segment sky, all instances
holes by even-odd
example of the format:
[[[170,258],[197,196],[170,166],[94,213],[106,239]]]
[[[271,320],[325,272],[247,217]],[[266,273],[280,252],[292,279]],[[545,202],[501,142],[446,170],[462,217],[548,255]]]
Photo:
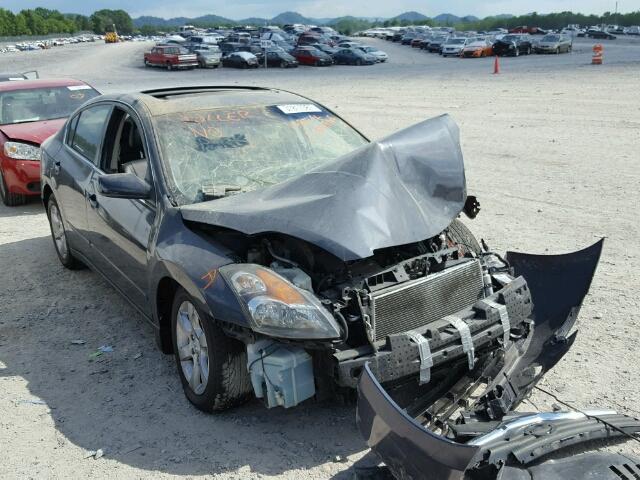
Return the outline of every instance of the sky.
[[[323,18],[347,15],[373,17],[392,17],[406,11],[416,11],[431,17],[445,12],[457,15],[474,15],[479,17],[507,13],[516,15],[529,13],[533,11],[540,13],[556,12],[570,10],[575,12],[601,14],[606,11],[615,11],[616,5],[615,0],[436,0],[429,1],[409,0],[237,0],[230,1],[192,0],[188,1],[172,0],[102,0],[86,0],[82,2],[75,0],[0,0],[0,8],[7,8],[16,12],[25,8],[45,7],[59,10],[65,13],[76,13],[89,14],[100,8],[123,9],[129,12],[131,16],[150,15],[167,18],[181,16],[194,17],[206,14],[214,14],[233,19],[253,17],[269,18],[286,11],[295,11],[307,17]],[[618,12],[626,12],[640,9],[640,0],[619,0],[618,5]]]

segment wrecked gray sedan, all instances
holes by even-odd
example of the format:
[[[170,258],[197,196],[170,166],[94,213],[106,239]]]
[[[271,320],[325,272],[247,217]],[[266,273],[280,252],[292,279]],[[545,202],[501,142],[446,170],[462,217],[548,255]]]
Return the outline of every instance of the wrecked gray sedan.
[[[323,105],[287,92],[256,88],[190,87],[97,97],[84,105],[42,149],[42,192],[57,254],[67,268],[90,267],[115,286],[155,327],[157,341],[164,352],[174,354],[186,397],[203,411],[224,410],[254,395],[271,407],[292,407],[306,400],[353,394],[362,375],[361,393],[371,405],[370,419],[375,418],[375,398],[366,388],[434,385],[428,394],[435,399],[470,372],[490,368],[497,371],[513,347],[518,380],[496,386],[486,404],[494,416],[509,408],[513,388],[525,388],[528,375],[517,366],[529,357],[518,352],[539,348],[534,310],[538,272],[519,272],[521,262],[503,257],[480,245],[458,217],[474,217],[480,208],[475,198],[467,195],[463,162],[456,126],[447,115],[425,121],[372,143]],[[586,283],[573,297],[567,284],[544,301],[554,308],[568,308],[574,318],[590,279],[601,247],[596,244],[585,272]],[[576,271],[551,265],[573,278]],[[554,319],[548,326],[554,330],[565,324]]]

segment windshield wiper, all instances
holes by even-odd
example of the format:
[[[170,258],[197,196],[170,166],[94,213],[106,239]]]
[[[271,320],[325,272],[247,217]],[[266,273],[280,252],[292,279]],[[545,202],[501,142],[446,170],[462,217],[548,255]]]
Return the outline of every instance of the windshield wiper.
[[[209,184],[207,185],[203,185],[199,191],[198,196],[202,199],[201,201],[211,200],[225,197],[231,194],[242,192],[242,187],[237,185],[219,184]]]

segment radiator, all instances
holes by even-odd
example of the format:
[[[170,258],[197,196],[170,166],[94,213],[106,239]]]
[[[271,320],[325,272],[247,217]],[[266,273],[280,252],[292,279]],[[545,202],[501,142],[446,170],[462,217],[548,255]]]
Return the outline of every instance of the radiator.
[[[483,285],[481,265],[478,260],[472,260],[447,269],[441,272],[430,274],[425,277],[381,290],[370,294],[372,321],[375,341],[383,339],[389,334],[405,332],[428,324],[445,316],[453,314],[473,304],[483,296]]]

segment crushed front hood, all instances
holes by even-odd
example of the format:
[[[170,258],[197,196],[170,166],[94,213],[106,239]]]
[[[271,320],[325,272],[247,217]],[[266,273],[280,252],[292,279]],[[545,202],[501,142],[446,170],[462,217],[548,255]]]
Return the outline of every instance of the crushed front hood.
[[[370,257],[376,249],[417,242],[440,234],[463,209],[466,198],[466,182],[457,126],[449,116],[443,115],[411,126],[377,142],[370,143],[326,165],[277,185],[242,194],[182,207],[181,212],[185,220],[228,228],[250,235],[271,232],[286,234],[310,242],[346,261]]]
[[[0,129],[10,140],[19,141],[24,141],[40,145],[48,138],[53,135],[64,125],[66,118],[45,121],[31,122],[15,124],[1,125]]]

